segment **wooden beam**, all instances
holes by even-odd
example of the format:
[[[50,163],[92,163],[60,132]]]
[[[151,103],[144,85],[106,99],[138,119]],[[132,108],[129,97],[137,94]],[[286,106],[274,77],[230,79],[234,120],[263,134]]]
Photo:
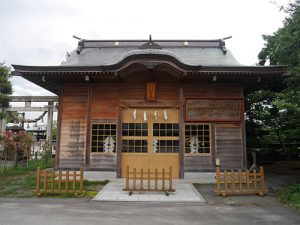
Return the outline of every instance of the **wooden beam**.
[[[180,105],[179,112],[179,128],[180,126],[179,133],[179,178],[183,179],[184,177],[184,101],[183,92],[183,88],[184,87],[180,86],[179,91],[179,101]]]
[[[48,106],[43,106],[45,107],[10,107],[5,110],[8,111],[15,111],[13,112],[17,111],[26,112],[24,111],[29,112],[37,112],[48,111]],[[52,107],[52,111],[55,112],[59,111],[58,110],[56,107]]]
[[[58,102],[59,100],[58,96],[10,96],[10,102]]]

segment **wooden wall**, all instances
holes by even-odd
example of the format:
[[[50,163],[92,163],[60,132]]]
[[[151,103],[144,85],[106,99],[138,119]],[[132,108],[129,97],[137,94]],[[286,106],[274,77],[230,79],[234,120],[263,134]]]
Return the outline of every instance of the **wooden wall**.
[[[241,124],[232,124],[226,123],[228,124],[216,124],[214,133],[215,137],[215,152],[216,158],[219,158],[221,163],[221,169],[239,169],[243,167],[243,146],[242,129]]]
[[[62,100],[61,131],[61,136],[59,150],[60,153],[59,158],[59,168],[78,168],[84,165],[85,150],[86,138],[86,131],[88,99],[88,88],[86,87],[65,86],[63,92]]]
[[[91,153],[89,147],[90,138],[88,137],[90,124],[94,121],[99,122],[112,122],[118,124],[118,120],[120,112],[120,104],[139,104],[142,102],[150,107],[154,107],[167,102],[178,105],[179,101],[179,88],[183,87],[183,98],[201,98],[206,97],[211,98],[215,97],[230,98],[242,98],[243,96],[241,87],[237,85],[221,84],[200,84],[190,83],[180,84],[172,78],[157,83],[157,103],[149,103],[145,102],[146,87],[146,81],[142,81],[140,78],[136,81],[115,83],[89,84],[69,84],[64,86],[62,98],[61,135],[58,165],[62,168],[77,168],[83,165],[88,169],[95,170],[104,170],[115,171],[118,167],[118,159],[116,154]],[[215,158],[221,159],[221,168],[241,168],[245,166],[243,122],[231,122],[197,121],[197,123],[207,123],[211,124],[211,155],[199,156],[195,156],[185,155],[183,161],[183,167],[185,172],[200,171],[213,171],[215,168]],[[89,117],[91,121],[87,121]],[[86,162],[90,165],[85,165]]]
[[[244,150],[243,125],[243,117],[240,122],[231,122],[201,121],[205,123],[211,124],[212,128],[211,133],[211,156],[195,156],[185,155],[184,160],[184,172],[209,171],[215,171],[215,159],[219,157],[221,164],[221,168],[228,169],[236,169],[244,167]],[[238,85],[223,84],[208,84],[202,85],[188,84],[184,84],[183,87],[184,98],[211,98],[209,99],[218,98],[243,98],[242,88]],[[196,123],[202,123],[199,121],[192,121]]]

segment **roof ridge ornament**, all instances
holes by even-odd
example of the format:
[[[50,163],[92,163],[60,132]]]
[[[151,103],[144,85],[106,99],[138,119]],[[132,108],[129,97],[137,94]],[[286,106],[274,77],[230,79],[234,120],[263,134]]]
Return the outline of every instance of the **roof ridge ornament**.
[[[153,43],[152,36],[150,33],[149,37],[149,41],[139,47],[139,49],[162,49],[162,47],[158,44],[154,42]]]
[[[77,36],[73,35],[73,39],[74,38],[79,40],[77,49],[76,50],[76,54],[77,52],[78,56],[84,47],[84,40],[86,40]]]
[[[232,36],[227,36],[229,37],[225,37],[221,39],[220,40],[220,47],[224,55],[228,52],[227,51],[225,44],[225,40],[232,38]]]

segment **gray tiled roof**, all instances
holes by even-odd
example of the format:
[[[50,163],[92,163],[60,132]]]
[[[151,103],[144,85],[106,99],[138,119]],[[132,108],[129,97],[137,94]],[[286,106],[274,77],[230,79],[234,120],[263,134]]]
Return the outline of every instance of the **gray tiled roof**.
[[[78,50],[71,52],[70,56],[66,62],[61,66],[101,66],[114,65],[131,56],[148,55],[160,55],[169,56],[184,64],[194,66],[241,66],[234,57],[230,51],[225,49],[225,44],[223,40],[212,40],[208,41],[204,40],[200,41],[192,40],[193,41],[177,40],[161,40],[152,42],[160,46],[160,48],[154,49],[150,48],[142,49],[140,47],[149,41],[145,40],[118,41],[108,40],[98,41],[92,40],[81,40],[78,44]]]

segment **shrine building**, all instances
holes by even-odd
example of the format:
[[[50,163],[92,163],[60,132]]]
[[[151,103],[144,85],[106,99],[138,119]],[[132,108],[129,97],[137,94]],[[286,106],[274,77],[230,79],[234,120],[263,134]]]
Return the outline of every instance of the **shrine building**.
[[[246,151],[244,115],[244,90],[250,87],[254,87],[263,82],[270,82],[275,78],[285,75],[286,68],[279,66],[242,66],[234,57],[230,51],[225,48],[225,39],[209,40],[153,40],[147,40],[79,40],[77,49],[73,51],[62,65],[54,66],[35,66],[13,65],[16,74],[58,95],[59,99],[58,127],[56,153],[56,168],[74,169],[83,166],[85,170],[98,171],[114,171],[117,177],[124,177],[126,165],[136,169],[173,168],[173,177],[184,178],[185,173],[215,171],[216,161],[219,161],[222,169],[241,169],[246,167]]]

